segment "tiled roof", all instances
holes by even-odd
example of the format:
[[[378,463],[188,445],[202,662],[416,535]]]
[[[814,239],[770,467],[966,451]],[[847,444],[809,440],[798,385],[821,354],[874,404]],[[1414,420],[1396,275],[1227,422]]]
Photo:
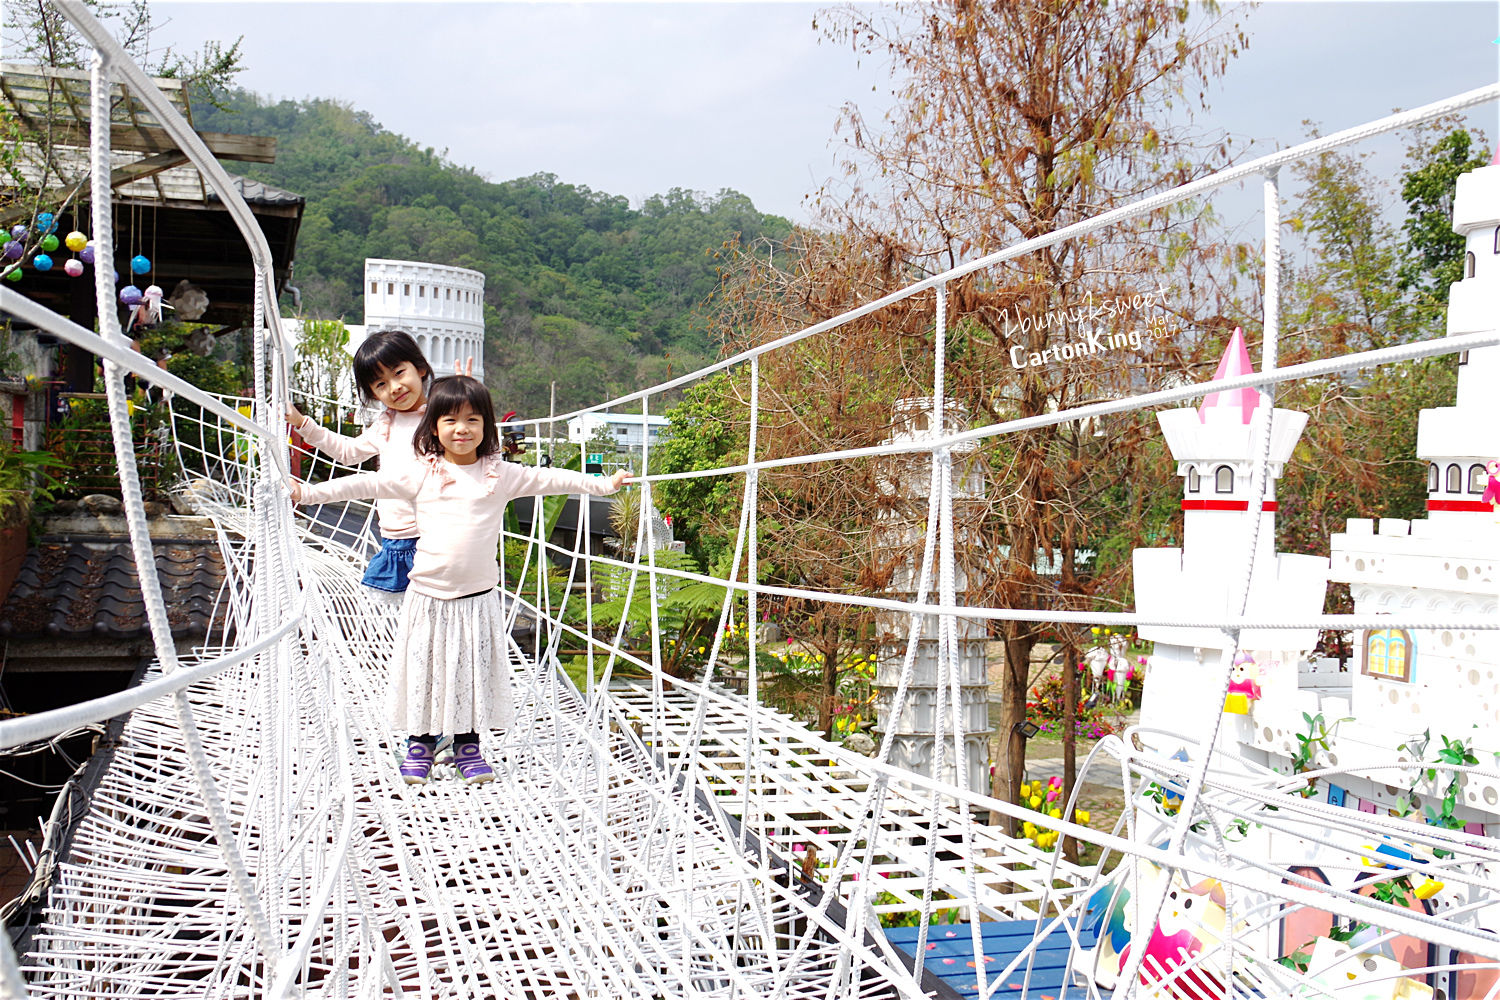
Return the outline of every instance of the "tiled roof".
[[[29,551],[14,587],[0,611],[0,635],[9,638],[51,637],[60,639],[105,638],[128,639],[150,634],[129,540],[43,540]],[[162,539],[152,541],[173,637],[196,637],[206,634],[211,623],[214,604],[226,571],[217,545]]]

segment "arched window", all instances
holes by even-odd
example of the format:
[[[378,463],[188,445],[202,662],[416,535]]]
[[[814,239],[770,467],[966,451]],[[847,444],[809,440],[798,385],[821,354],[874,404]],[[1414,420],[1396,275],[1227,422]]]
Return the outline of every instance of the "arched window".
[[[1473,494],[1482,494],[1487,483],[1487,479],[1485,466],[1478,464],[1470,466],[1469,474],[1468,493]]]
[[[1476,258],[1474,252],[1470,251],[1465,254],[1465,277],[1475,277]]]
[[[1450,493],[1458,493],[1462,492],[1462,470],[1460,466],[1456,464],[1451,464],[1447,467],[1446,476],[1446,491]]]
[[[1429,463],[1428,492],[1433,493],[1438,491],[1440,473],[1437,465],[1433,463]]]
[[[1494,252],[1500,255],[1500,227],[1497,227],[1495,234],[1494,245]]]
[[[1403,629],[1366,630],[1362,671],[1363,675],[1407,683],[1411,681],[1415,655],[1415,647],[1409,634]]]
[[[1201,488],[1201,478],[1196,467],[1190,467],[1188,475],[1188,491],[1194,493],[1199,492]]]
[[[1234,477],[1233,469],[1226,465],[1218,468],[1215,473],[1216,489],[1216,493],[1230,493],[1233,491]]]

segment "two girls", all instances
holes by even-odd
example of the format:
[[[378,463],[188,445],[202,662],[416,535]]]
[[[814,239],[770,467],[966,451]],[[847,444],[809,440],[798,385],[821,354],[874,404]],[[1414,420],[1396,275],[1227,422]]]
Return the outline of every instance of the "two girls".
[[[505,505],[515,497],[571,493],[605,495],[615,492],[629,479],[625,469],[608,478],[504,462],[491,399],[481,382],[459,374],[434,381],[411,442],[413,460],[382,467],[378,473],[355,475],[316,485],[294,484],[293,502],[320,503],[367,498],[406,504],[413,513],[414,554],[393,657],[391,719],[395,728],[411,734],[401,772],[406,783],[419,784],[428,780],[439,735],[454,734],[456,768],[467,783],[490,781],[494,774],[479,750],[478,731],[510,726],[514,714],[504,617],[496,588],[500,576],[496,556]]]

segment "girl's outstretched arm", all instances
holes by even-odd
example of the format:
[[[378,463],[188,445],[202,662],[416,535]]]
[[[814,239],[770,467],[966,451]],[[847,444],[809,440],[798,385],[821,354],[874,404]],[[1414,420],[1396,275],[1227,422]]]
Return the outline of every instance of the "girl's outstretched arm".
[[[359,499],[397,499],[414,500],[425,475],[425,469],[417,468],[394,473],[365,473],[350,475],[315,484],[295,482],[290,493],[295,504],[319,504]]]
[[[503,467],[507,475],[505,494],[510,497],[579,493],[600,496],[613,494],[630,478],[628,470],[619,470],[610,478],[568,470],[504,462]]]
[[[378,447],[368,427],[357,437],[344,436],[328,429],[298,411],[295,406],[289,405],[286,416],[289,423],[309,446],[327,455],[339,463],[347,465],[356,465],[378,455]]]

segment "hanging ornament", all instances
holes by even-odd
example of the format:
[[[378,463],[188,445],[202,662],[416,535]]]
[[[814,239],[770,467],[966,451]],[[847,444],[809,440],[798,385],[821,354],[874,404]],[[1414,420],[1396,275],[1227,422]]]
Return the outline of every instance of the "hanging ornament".
[[[42,234],[50,234],[56,231],[56,224],[54,214],[49,212],[43,212],[38,215],[36,220],[38,229]]]
[[[149,259],[142,255],[135,255],[130,262],[131,271],[137,275],[143,275],[149,272],[151,268],[151,263]]]
[[[66,235],[64,242],[68,249],[76,253],[84,249],[88,241],[86,236],[82,232],[74,230]]]
[[[82,275],[84,270],[83,263],[75,258],[67,260],[64,265],[64,271],[70,277],[78,277]]]
[[[13,282],[17,282],[21,280],[22,276],[22,272],[20,267],[14,268],[5,275],[6,279]]]
[[[90,265],[94,264],[95,260],[94,247],[86,245],[78,251],[79,255],[79,259],[82,263]]]
[[[120,290],[119,299],[122,304],[128,306],[135,306],[142,300],[142,293],[140,289],[133,285],[128,285]]]
[[[29,232],[28,228],[24,225],[17,224],[11,228],[10,233],[13,239],[18,241],[25,240]]]
[[[18,260],[24,255],[24,245],[17,240],[12,240],[4,244],[3,250],[0,250],[0,254],[7,260]]]
[[[40,249],[44,252],[49,253],[56,251],[59,246],[59,241],[57,237],[49,233],[41,238],[39,245]]]
[[[149,325],[160,323],[163,308],[172,309],[174,307],[162,301],[164,293],[160,287],[154,284],[147,287],[143,293],[142,303],[145,313],[143,320],[144,324]]]
[[[49,271],[53,266],[53,261],[51,257],[44,253],[39,253],[34,257],[32,262],[37,271]]]

